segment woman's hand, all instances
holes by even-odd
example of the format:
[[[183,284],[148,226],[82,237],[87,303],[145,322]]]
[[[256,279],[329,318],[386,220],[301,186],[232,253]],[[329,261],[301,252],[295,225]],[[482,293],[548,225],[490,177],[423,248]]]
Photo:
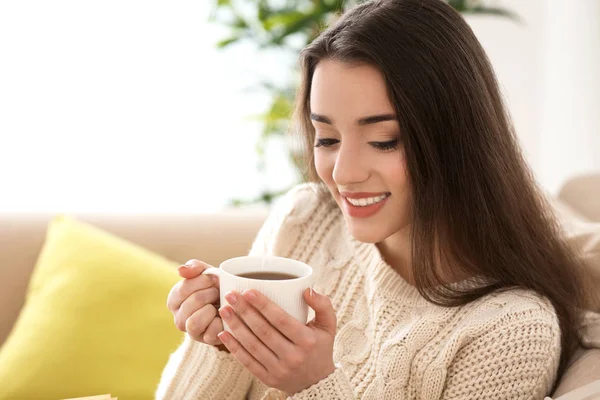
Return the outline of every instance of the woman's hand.
[[[223,329],[222,319],[216,314],[220,296],[218,278],[213,275],[202,275],[203,271],[212,266],[197,260],[191,260],[178,268],[179,275],[185,279],[175,284],[168,295],[167,306],[174,316],[174,322],[178,329],[187,333],[194,340],[208,344],[217,346],[222,350],[226,350],[217,336]]]
[[[325,378],[335,371],[333,359],[333,347],[337,323],[335,313],[329,298],[308,289],[303,294],[308,305],[315,310],[315,319],[305,325],[301,323],[263,295],[254,290],[245,290],[242,296],[236,292],[227,293],[226,299],[233,307],[226,305],[219,310],[221,316],[235,334],[238,340],[228,332],[223,332],[218,335],[220,339],[241,364],[245,366],[255,377],[270,387],[276,388],[289,394],[293,394],[307,388]]]

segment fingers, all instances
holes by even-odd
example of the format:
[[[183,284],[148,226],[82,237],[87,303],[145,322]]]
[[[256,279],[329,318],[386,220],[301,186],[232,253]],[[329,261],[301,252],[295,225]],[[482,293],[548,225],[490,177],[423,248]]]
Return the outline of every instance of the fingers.
[[[263,366],[270,370],[276,370],[279,364],[279,360],[275,353],[262,342],[256,336],[245,324],[242,320],[231,307],[228,305],[223,307],[219,311],[220,315],[225,321],[245,351],[246,351]],[[227,343],[225,344],[233,355],[233,351]]]
[[[179,275],[184,278],[189,279],[201,275],[203,271],[207,269],[213,267],[205,262],[194,259],[191,259],[183,265],[178,268]]]
[[[205,331],[203,335],[203,339],[204,343],[211,345],[218,345],[222,344],[221,340],[220,340],[217,335],[224,330],[223,325],[221,318],[215,317]]]
[[[201,275],[196,277],[182,280],[173,286],[167,300],[167,306],[172,313],[175,313],[180,307],[183,302],[192,294],[197,291],[217,286],[218,282],[213,275]]]
[[[203,275],[204,271],[213,266],[198,260],[193,259],[178,268],[179,273],[184,279],[172,287],[167,300],[167,306],[174,315],[174,322],[178,329],[187,333],[194,340],[213,345],[223,344],[217,336],[223,329],[222,321],[217,315],[217,309],[214,304],[219,308],[219,300],[218,277],[214,275]]]
[[[337,321],[336,314],[330,299],[325,295],[317,293],[314,289],[306,289],[303,295],[306,302],[315,312],[315,317],[313,321],[313,325],[322,329],[334,336],[336,332]]]
[[[254,307],[242,296],[238,292],[232,291],[226,295],[227,301],[231,304],[236,313],[244,323],[251,331],[255,335],[270,349],[279,357],[294,351],[294,344],[278,330],[279,326],[274,326]],[[282,310],[281,319],[293,318]],[[245,346],[243,339],[238,336],[238,340]],[[303,325],[299,327],[306,329]],[[251,350],[250,354],[254,354]],[[298,334],[301,334],[301,330]]]
[[[241,297],[251,305],[256,310],[271,324],[288,339],[293,343],[302,345],[307,336],[306,326],[297,320],[268,298],[261,293],[255,290],[246,290]],[[246,316],[242,318],[246,321]]]
[[[224,331],[219,335],[227,349],[241,364],[260,380],[268,386],[269,378],[269,371],[246,350],[230,333]]]
[[[209,304],[203,307],[195,312],[188,318],[185,321],[185,325],[183,331],[187,332],[189,336],[195,340],[203,342],[203,337],[206,330],[209,326],[217,314],[217,311],[215,307]]]
[[[206,305],[211,305],[219,300],[219,292],[216,288],[212,287],[211,288],[200,290],[190,295],[182,304],[175,314],[175,323],[179,330],[184,330],[185,328],[187,319],[191,317],[195,312],[201,309]]]

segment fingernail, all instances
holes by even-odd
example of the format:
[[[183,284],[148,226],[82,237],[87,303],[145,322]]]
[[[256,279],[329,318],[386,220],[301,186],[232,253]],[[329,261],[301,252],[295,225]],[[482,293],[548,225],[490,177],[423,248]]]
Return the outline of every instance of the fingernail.
[[[244,298],[245,296],[248,300],[252,300],[251,301],[256,299],[256,293],[253,291],[248,289],[243,292]]]
[[[231,305],[235,305],[237,302],[237,297],[235,293],[229,292],[225,297],[225,298]]]
[[[193,260],[188,260],[184,265],[184,266],[189,268],[194,266],[195,265],[195,261]]]
[[[310,297],[314,297],[314,291],[312,287],[309,287],[309,293]]]
[[[224,307],[219,310],[220,311],[220,315],[225,319],[229,319],[231,316],[231,312],[228,308]]]
[[[216,284],[219,283],[217,276],[213,275],[211,275],[211,277],[212,281]]]
[[[229,340],[229,338],[227,334],[223,331],[217,335],[219,339],[220,339],[222,343],[227,343]]]

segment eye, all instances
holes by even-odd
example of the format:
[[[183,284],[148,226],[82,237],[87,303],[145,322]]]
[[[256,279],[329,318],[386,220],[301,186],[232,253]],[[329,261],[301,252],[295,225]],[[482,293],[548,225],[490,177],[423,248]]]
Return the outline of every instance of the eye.
[[[394,140],[383,142],[369,142],[369,143],[373,148],[384,151],[395,150],[398,148],[399,139],[394,139]]]
[[[317,142],[314,147],[318,148],[319,147],[329,147],[339,143],[339,140],[335,139],[317,139]]]

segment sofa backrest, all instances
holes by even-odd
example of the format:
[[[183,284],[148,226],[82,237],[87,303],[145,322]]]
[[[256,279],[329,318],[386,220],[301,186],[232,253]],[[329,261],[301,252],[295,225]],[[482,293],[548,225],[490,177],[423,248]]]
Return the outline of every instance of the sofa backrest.
[[[192,258],[198,258],[217,266],[224,260],[233,257],[247,254],[254,238],[268,213],[267,207],[253,207],[245,209],[231,209],[211,214],[74,214],[72,216],[145,247],[174,261],[182,263]],[[49,214],[36,214],[0,213],[0,305],[0,347],[8,335],[23,305],[30,276],[44,241],[47,225],[53,215]]]

